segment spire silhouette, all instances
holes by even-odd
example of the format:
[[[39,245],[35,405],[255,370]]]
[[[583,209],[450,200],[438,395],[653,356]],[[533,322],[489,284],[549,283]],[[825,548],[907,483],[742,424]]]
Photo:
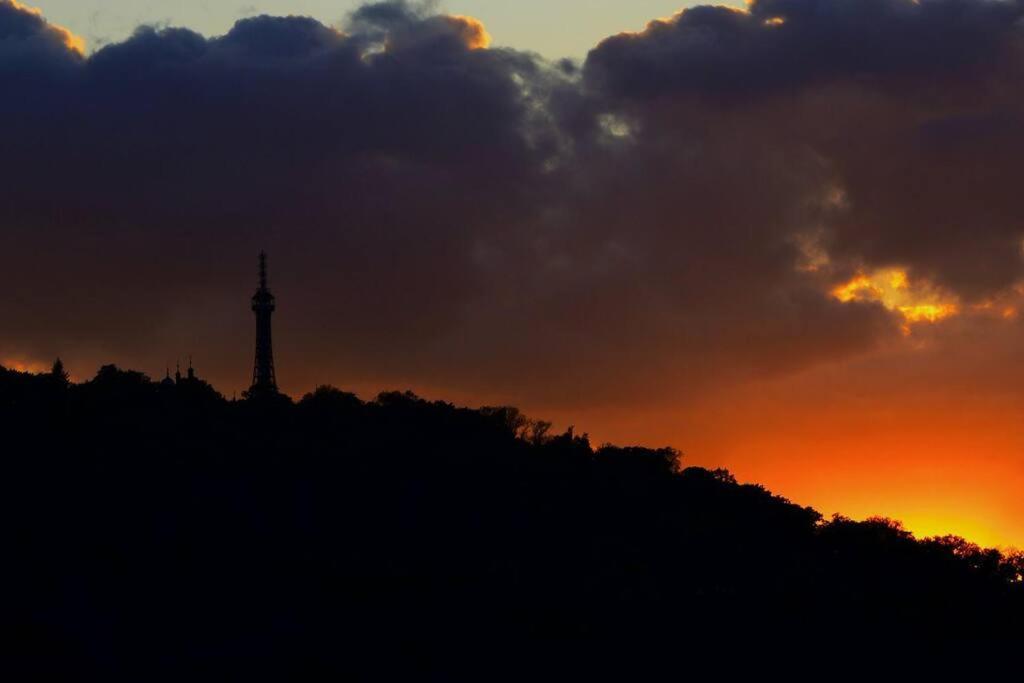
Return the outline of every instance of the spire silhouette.
[[[275,299],[268,287],[267,257],[265,252],[261,252],[259,258],[259,287],[252,299],[252,309],[256,317],[256,349],[252,385],[249,393],[253,395],[259,394],[277,393],[277,389],[272,346],[272,315],[276,308]]]

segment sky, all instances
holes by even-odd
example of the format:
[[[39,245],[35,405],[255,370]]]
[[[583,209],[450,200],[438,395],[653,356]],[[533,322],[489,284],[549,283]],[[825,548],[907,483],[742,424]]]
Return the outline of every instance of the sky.
[[[1022,428],[1024,221],[1017,180],[1024,147],[1024,2],[1017,0],[756,0],[743,9],[694,5],[678,15],[665,3],[541,3],[453,2],[443,8],[407,2],[365,4],[267,2],[245,12],[216,3],[44,2],[41,11],[0,0],[0,127],[5,152],[1,168],[0,365],[41,371],[59,354],[79,381],[107,362],[160,376],[178,360],[193,356],[197,371],[229,396],[245,389],[251,375],[254,325],[249,307],[260,249],[270,253],[278,381],[294,397],[327,382],[369,398],[382,389],[404,389],[466,405],[509,404],[602,441],[678,447],[686,464],[728,468],[738,476],[827,514],[897,517],[919,535],[955,533],[987,545],[1024,546],[1024,432]]]
[[[581,59],[600,39],[623,30],[640,30],[652,19],[673,14],[688,4],[677,0],[556,0],[448,0],[437,5],[439,10],[476,17],[486,25],[496,44],[535,51],[551,59],[568,58]],[[339,25],[360,3],[354,0],[38,0],[34,4],[51,20],[70,29],[85,39],[90,49],[128,37],[139,24],[152,24],[186,26],[209,36],[225,34],[238,19],[259,14],[302,15],[314,17],[328,25]]]

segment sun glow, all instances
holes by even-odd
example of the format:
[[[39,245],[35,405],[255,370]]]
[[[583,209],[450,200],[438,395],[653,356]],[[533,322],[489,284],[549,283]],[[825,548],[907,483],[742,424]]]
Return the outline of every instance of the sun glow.
[[[859,302],[878,302],[890,310],[901,314],[905,322],[904,331],[909,333],[909,325],[916,323],[937,323],[960,313],[960,304],[956,297],[926,282],[911,281],[906,271],[895,268],[876,270],[872,274],[860,273],[849,281],[834,288],[831,294],[842,303]]]

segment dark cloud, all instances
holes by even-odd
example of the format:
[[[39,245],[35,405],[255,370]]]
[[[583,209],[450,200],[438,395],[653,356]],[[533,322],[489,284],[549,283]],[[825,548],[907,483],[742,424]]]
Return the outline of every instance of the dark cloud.
[[[78,61],[72,58],[80,56],[81,42],[67,30],[47,23],[39,12],[26,7],[13,0],[0,0],[0,57],[5,62],[17,60],[22,63],[31,63],[38,68],[44,66],[44,62],[59,63],[70,61]]]
[[[318,382],[414,385],[549,405],[683,394],[712,379],[782,372],[860,352],[898,334],[900,318],[879,304],[836,301],[829,289],[860,267],[900,266],[970,298],[996,294],[1018,279],[1020,230],[1013,186],[1020,143],[1018,3],[939,0],[860,2],[797,0],[753,3],[748,13],[700,6],[638,34],[611,37],[594,50],[581,70],[508,49],[487,49],[486,31],[472,19],[434,14],[427,6],[394,1],[363,6],[338,30],[303,17],[242,19],[227,35],[210,39],[184,29],[145,29],[84,59],[40,18],[0,1],[0,84],[17,95],[0,112],[3,149],[0,248],[14,257],[4,273],[15,294],[0,303],[0,348],[21,354],[73,353],[153,368],[189,349],[205,359],[215,382],[243,387],[252,325],[246,304],[256,250],[269,249],[280,306],[280,372],[288,390],[301,391]]]
[[[19,99],[28,98],[34,100],[40,96],[40,90],[65,78],[82,62],[82,42],[66,30],[48,24],[39,13],[28,9],[11,0],[0,0],[0,86],[4,93],[4,107],[9,106],[10,100],[16,107]]]
[[[672,20],[653,23],[643,34],[612,36],[592,51],[586,65],[586,82],[611,106],[640,111],[644,117],[670,103],[686,102],[691,109],[717,112],[767,139],[785,139],[818,155],[847,206],[826,225],[834,256],[868,264],[898,264],[946,285],[971,299],[984,298],[1013,284],[1020,277],[1020,220],[1014,180],[1022,143],[1020,82],[1022,61],[1021,2],[978,0],[758,0],[745,12],[716,7],[700,7],[685,11]]]
[[[915,82],[928,78],[952,79],[960,71],[991,68],[993,60],[1002,55],[1008,43],[1020,41],[1016,23],[1024,13],[1024,4],[1011,0],[753,0],[746,11],[717,6],[700,6],[685,11],[670,20],[656,21],[640,34],[623,34],[606,39],[589,54],[587,78],[617,97],[659,97],[670,91],[688,91],[726,98],[746,98],[789,92],[840,80],[868,81],[875,85]]]

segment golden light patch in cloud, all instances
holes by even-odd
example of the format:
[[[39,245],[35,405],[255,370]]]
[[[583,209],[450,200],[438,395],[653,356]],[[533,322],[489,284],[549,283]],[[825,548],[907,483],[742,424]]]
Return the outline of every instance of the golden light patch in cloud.
[[[953,295],[942,291],[926,282],[911,282],[906,272],[897,268],[875,270],[871,274],[859,273],[849,281],[834,288],[831,295],[843,303],[859,301],[879,302],[888,309],[901,314],[905,322],[904,331],[909,334],[909,325],[916,323],[935,323],[959,314],[961,309],[958,299]]]
[[[48,29],[61,37],[62,41],[66,48],[79,54],[84,56],[85,52],[85,43],[84,39],[74,34],[67,29],[58,25],[47,22]],[[40,9],[21,4],[18,0],[7,0],[16,10],[28,13],[43,19],[42,13]]]
[[[853,279],[847,283],[836,287],[832,292],[833,296],[843,303],[860,300],[877,300],[881,298],[882,292],[874,284],[871,278],[863,274],[859,274]]]
[[[482,22],[473,17],[462,15],[450,15],[446,18],[456,24],[468,48],[473,50],[480,49],[486,49],[491,45],[492,39]]]
[[[957,314],[960,308],[954,304],[916,304],[918,305],[901,306],[897,309],[901,312],[908,322],[920,322],[925,321],[934,323]]]

